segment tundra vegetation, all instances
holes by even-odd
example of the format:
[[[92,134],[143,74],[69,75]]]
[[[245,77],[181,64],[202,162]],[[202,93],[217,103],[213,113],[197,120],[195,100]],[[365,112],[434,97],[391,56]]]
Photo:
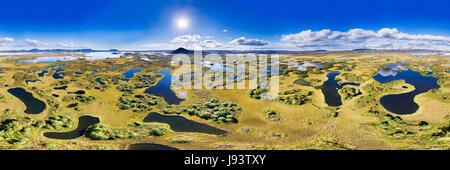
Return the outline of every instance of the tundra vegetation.
[[[42,120],[37,120],[29,117],[19,118],[17,119],[13,118],[9,118],[5,119],[0,122],[0,135],[1,139],[12,145],[19,145],[27,143],[28,138],[32,136],[32,132],[39,129],[50,130],[57,130],[68,129],[72,128],[73,124],[72,118],[65,116],[60,115],[58,116],[51,116],[46,119]]]
[[[101,124],[97,124],[92,126],[87,129],[85,134],[87,138],[94,140],[106,140],[129,139],[135,139],[142,138],[148,136],[162,136],[167,133],[168,129],[162,126],[139,122],[136,122],[129,124],[127,128],[113,128],[107,125]]]
[[[347,100],[351,99],[357,95],[358,94],[358,90],[356,88],[352,87],[344,87],[338,90],[338,91],[341,96],[343,100]]]
[[[311,91],[309,91],[304,94],[296,94],[301,91],[299,90],[301,89],[293,89],[291,90],[283,91],[279,93],[279,96],[275,99],[285,104],[294,105],[302,105],[310,101],[312,100],[307,97],[310,96],[314,93]],[[247,95],[251,98],[257,99],[261,99],[261,94],[262,94],[268,91],[265,89],[258,88],[256,89],[252,89],[247,92]]]
[[[51,63],[19,63],[17,59],[30,59],[42,56],[64,56],[68,54],[42,54],[18,55],[15,59],[6,57],[1,61],[0,84],[0,149],[123,149],[131,143],[156,143],[183,149],[450,149],[450,104],[450,66],[441,64],[449,60],[439,55],[423,55],[423,58],[412,58],[406,53],[370,51],[345,51],[341,52],[316,52],[284,55],[280,57],[280,90],[277,98],[273,100],[261,100],[266,90],[261,88],[251,89],[171,89],[179,98],[183,93],[186,99],[178,105],[168,105],[164,98],[144,93],[147,88],[156,85],[163,75],[154,73],[166,69],[174,70],[179,68],[170,65],[171,56],[129,53],[120,58],[112,58],[101,60],[80,60]],[[425,76],[435,77],[441,87],[418,95],[413,100],[420,106],[416,113],[408,115],[399,115],[388,111],[380,103],[380,98],[386,95],[410,92],[416,88],[402,79],[382,84],[373,78],[386,64],[406,62],[404,69],[410,69],[418,72]],[[142,122],[149,112],[174,114],[231,132],[221,136],[202,133],[182,132],[173,132],[167,124],[155,122],[149,123]],[[320,88],[330,72],[341,72],[336,78],[346,82],[360,83],[360,87],[347,85],[337,91],[344,103],[337,107],[327,106]],[[88,114],[100,118],[100,123],[87,128],[84,135],[80,138],[68,140],[47,139],[42,133],[47,132],[68,132],[76,130],[78,117]],[[46,108],[41,114],[31,115],[24,113],[26,107],[23,102],[6,91],[10,88],[21,87],[46,104]],[[321,64],[323,68],[307,67],[304,71],[287,63],[303,64],[307,62]],[[135,73],[133,78],[127,79],[122,74],[134,68],[141,68],[143,72]],[[57,72],[65,78],[55,79],[52,75],[58,67],[64,70]],[[251,76],[246,71],[246,76],[242,79],[247,82]],[[106,85],[99,85],[96,78],[100,78]],[[37,74],[44,70],[49,71],[41,77]],[[25,83],[25,80],[36,80],[40,81]],[[74,93],[83,90],[84,94]],[[432,64],[424,66],[423,62]],[[84,54],[73,54],[79,56]]]
[[[238,123],[237,115],[241,112],[241,107],[237,106],[234,102],[224,101],[214,98],[201,103],[196,103],[178,110],[174,108],[166,108],[162,111],[166,114],[175,113],[179,114],[186,113],[192,116],[196,116],[202,119],[207,120],[211,120],[217,123]]]
[[[156,97],[149,94],[143,93],[142,94],[138,94],[125,96],[121,96],[119,99],[119,101],[117,104],[118,107],[123,110],[129,109],[133,109],[133,112],[140,112],[149,111],[153,109],[152,106],[158,105],[159,101]]]

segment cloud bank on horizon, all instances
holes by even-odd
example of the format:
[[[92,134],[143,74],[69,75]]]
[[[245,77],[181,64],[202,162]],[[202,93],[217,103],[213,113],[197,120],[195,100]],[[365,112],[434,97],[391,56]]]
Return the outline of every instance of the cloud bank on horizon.
[[[196,34],[187,34],[174,37],[170,42],[136,44],[124,45],[122,49],[159,50],[168,50],[180,47],[195,49],[212,50],[341,50],[364,49],[424,49],[450,51],[450,36],[442,36],[423,34],[412,35],[400,32],[395,28],[383,28],[379,30],[367,30],[359,28],[355,28],[347,31],[348,32],[334,31],[330,29],[323,29],[318,31],[304,30],[298,33],[286,34],[281,36],[279,42],[273,43],[264,40],[256,39],[248,39],[244,37],[240,37],[228,42],[219,42],[215,40],[213,36],[204,36]],[[56,42],[43,42],[32,39],[18,40],[8,37],[0,37],[0,46],[4,49],[42,48],[89,48],[89,45],[79,45],[74,43]]]
[[[87,48],[98,49],[142,50],[172,50],[180,47],[209,50],[293,50],[297,51],[314,50],[388,49],[425,49],[450,51],[450,14],[447,9],[450,3],[446,0],[421,1],[417,0],[401,1],[382,0],[369,2],[350,0],[337,1],[321,0],[310,1],[282,0],[276,2],[265,0],[229,0],[220,2],[207,0],[186,1],[172,0],[159,1],[137,0],[132,1],[120,0],[102,0],[94,1],[84,0],[70,1],[50,0],[44,1],[18,0],[3,3],[0,12],[0,50],[15,50],[39,48],[44,49],[58,48],[69,49]]]
[[[305,47],[327,47],[333,49],[352,49],[359,48],[382,49],[405,49],[409,48],[416,49],[426,49],[449,50],[450,44],[450,37],[446,36],[425,35],[413,35],[399,32],[397,28],[383,28],[377,31],[360,29],[359,27],[346,32],[332,31],[329,29],[324,29],[320,31],[314,31],[308,30],[295,34],[282,35],[281,41],[288,42],[295,46],[300,48]]]

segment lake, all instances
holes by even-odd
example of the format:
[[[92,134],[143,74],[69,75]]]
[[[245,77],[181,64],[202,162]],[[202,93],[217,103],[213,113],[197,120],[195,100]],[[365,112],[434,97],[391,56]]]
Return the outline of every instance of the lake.
[[[33,59],[21,60],[17,60],[18,62],[31,63],[46,63],[62,61],[72,61],[81,59],[92,60],[101,60],[109,58],[118,58],[122,55],[120,54],[114,54],[110,52],[93,52],[89,53],[83,53],[84,56],[46,56],[36,57]]]
[[[143,70],[141,69],[131,69],[126,72],[122,74],[123,76],[124,74],[125,78],[130,79],[128,78],[133,78],[134,77],[134,73],[140,72]]]
[[[24,112],[28,114],[38,114],[42,112],[46,107],[46,104],[42,101],[34,97],[32,93],[26,91],[25,89],[21,88],[10,88],[12,89],[8,89],[8,92],[14,96],[18,98],[25,104],[26,108],[26,109]]]
[[[170,105],[173,104],[177,105],[181,103],[180,102],[184,101],[185,99],[178,98],[175,92],[171,90],[172,75],[170,74],[171,70],[169,69],[164,70],[159,72],[155,72],[158,74],[163,74],[163,78],[154,86],[148,88],[143,92],[146,93],[151,94],[156,96],[163,97],[166,102]]]
[[[304,63],[300,65],[297,64],[299,63],[289,63],[291,64],[287,67],[290,68],[297,68],[297,70],[302,71],[306,71],[308,67],[321,68],[325,68],[325,66],[320,64],[314,63],[304,62],[306,63]]]
[[[65,140],[75,139],[84,135],[86,129],[91,126],[99,123],[100,121],[100,119],[99,118],[87,115],[86,115],[79,117],[77,129],[67,132],[45,132],[43,135],[48,138],[54,139],[58,139]]]
[[[406,114],[411,114],[417,111],[419,105],[413,101],[416,95],[426,92],[432,89],[440,88],[436,78],[428,76],[423,76],[420,72],[412,71],[411,69],[403,70],[397,70],[396,68],[392,68],[389,70],[382,68],[379,73],[375,76],[372,77],[377,81],[384,84],[393,81],[402,79],[407,83],[413,85],[415,88],[415,90],[406,93],[385,95],[380,100],[381,105],[387,110],[394,113],[403,115]],[[384,73],[389,72],[389,75]]]
[[[323,93],[325,98],[325,102],[330,106],[338,106],[342,105],[341,97],[338,92],[338,90],[342,88],[346,85],[360,86],[358,85],[360,84],[351,82],[347,82],[340,84],[337,83],[341,80],[336,80],[335,78],[341,73],[339,72],[332,72],[327,74],[328,80],[323,83],[321,87],[322,93]]]
[[[145,117],[143,121],[146,122],[155,122],[164,123],[168,124],[173,131],[180,132],[194,132],[211,134],[218,135],[223,135],[227,133],[227,131],[211,126],[207,124],[201,123],[191,120],[188,119],[182,116],[172,116],[162,115],[158,113],[154,112],[151,112]]]

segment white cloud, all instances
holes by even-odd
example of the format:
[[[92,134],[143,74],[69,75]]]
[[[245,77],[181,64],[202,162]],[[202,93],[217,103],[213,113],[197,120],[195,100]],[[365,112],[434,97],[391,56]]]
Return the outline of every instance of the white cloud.
[[[246,39],[245,37],[241,37],[239,38],[238,38],[234,40],[229,42],[229,43],[234,44],[242,45],[257,46],[263,46],[268,44],[270,44],[266,41],[255,39]]]
[[[68,43],[60,42],[56,44],[60,47],[67,48],[73,48],[77,46],[73,43]]]
[[[2,45],[8,43],[14,42],[14,39],[9,37],[7,37],[1,38],[0,36],[0,45]]]
[[[218,42],[214,40],[203,40],[200,45],[205,48],[214,49],[222,46],[223,44]]]
[[[189,35],[184,35],[176,37],[170,42],[175,43],[182,43],[197,42],[201,39],[203,38],[199,35],[191,35],[187,34]]]
[[[38,47],[47,46],[50,44],[39,42],[41,41],[30,39],[25,39],[24,41],[25,45],[24,46]]]
[[[225,28],[222,32],[226,33],[227,32],[229,31],[226,29]]]
[[[399,32],[396,28],[384,28],[377,31],[360,29],[359,27],[346,32],[336,31],[332,31],[329,29],[325,29],[318,31],[307,30],[294,34],[282,35],[281,41],[287,42],[299,47],[326,47],[335,46],[335,48],[412,48],[445,49],[449,50],[450,41],[450,37],[445,36],[425,35],[413,35]]]
[[[146,44],[138,45],[135,44],[133,48],[139,49],[152,50],[169,50],[175,48],[177,48],[178,47],[173,44],[167,43],[150,43]]]
[[[177,47],[184,47],[190,49],[216,49],[219,47],[224,47],[224,45],[214,40],[212,40],[213,36],[208,36],[192,35],[186,34],[188,35],[184,35],[176,37],[172,40],[170,45],[172,48]],[[167,43],[166,46],[168,46]]]
[[[343,35],[340,38],[344,39],[344,41],[347,40],[351,42],[363,42],[367,40],[369,40],[376,37],[377,33],[373,32],[375,31],[361,29],[359,28],[355,28],[357,29],[353,29],[349,30],[347,33],[338,33]]]

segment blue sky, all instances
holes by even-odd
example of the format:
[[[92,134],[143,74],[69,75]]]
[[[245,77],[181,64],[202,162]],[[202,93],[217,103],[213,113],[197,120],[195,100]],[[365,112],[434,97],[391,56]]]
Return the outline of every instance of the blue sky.
[[[449,50],[450,40],[450,15],[448,11],[449,1],[390,1],[384,0],[374,1],[354,0],[340,1],[318,0],[305,1],[225,0],[157,0],[79,0],[75,1],[47,0],[34,1],[30,0],[3,1],[0,13],[0,49],[61,48],[83,48],[106,49],[112,48],[145,50],[172,49],[181,46],[189,48],[216,49],[272,49],[295,50],[327,49],[336,50],[359,48],[423,48]],[[187,26],[178,25],[183,18]]]

